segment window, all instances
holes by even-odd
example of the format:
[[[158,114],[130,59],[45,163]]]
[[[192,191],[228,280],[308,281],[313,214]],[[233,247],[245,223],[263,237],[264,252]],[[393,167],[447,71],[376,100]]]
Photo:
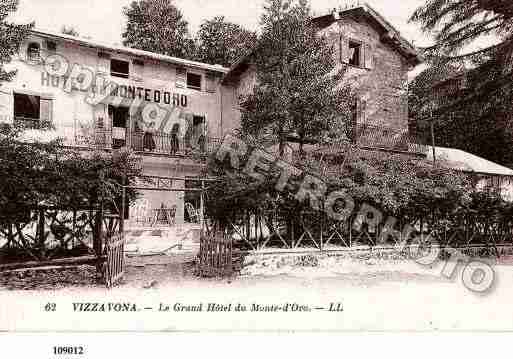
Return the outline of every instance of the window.
[[[111,76],[119,77],[124,78],[128,78],[129,76],[129,62],[120,60],[112,59],[111,60]]]
[[[14,93],[14,116],[17,118],[24,119],[39,120],[40,116],[40,96],[35,96],[22,94],[18,94]]]
[[[31,43],[28,45],[27,52],[27,59],[30,61],[40,61],[40,45],[37,43]]]
[[[53,41],[47,40],[46,43],[46,49],[50,52],[56,52],[56,48],[57,46],[55,42]]]
[[[362,60],[363,56],[362,55],[362,45],[363,44],[351,41],[349,43],[349,63],[350,65],[359,67],[363,67]]]
[[[201,90],[202,78],[202,76],[198,74],[190,73],[188,71],[187,76],[187,88],[197,90]]]
[[[129,122],[129,107],[117,107],[110,105],[108,107],[108,113],[111,120],[112,126],[112,148],[116,149],[124,147],[126,144],[126,132],[127,126]]]
[[[14,117],[16,122],[21,124],[26,127],[31,128],[37,128],[48,127],[51,121],[52,105],[52,100],[48,99],[44,99],[39,96],[26,94],[14,93]]]

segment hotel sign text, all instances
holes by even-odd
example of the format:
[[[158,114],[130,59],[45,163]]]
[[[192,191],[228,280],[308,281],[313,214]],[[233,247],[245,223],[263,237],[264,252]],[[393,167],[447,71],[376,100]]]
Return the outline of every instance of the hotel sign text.
[[[109,80],[101,76],[96,76],[95,84],[88,88],[94,94],[98,94],[104,96],[111,96],[120,97],[133,100],[137,99],[148,102],[151,102],[179,107],[187,108],[188,104],[188,99],[186,95],[163,90],[151,89],[133,85],[116,84]],[[60,76],[52,75],[44,71],[41,74],[41,82],[42,86],[48,86],[66,89],[69,91],[84,91],[76,85],[77,79],[72,78],[65,76]]]

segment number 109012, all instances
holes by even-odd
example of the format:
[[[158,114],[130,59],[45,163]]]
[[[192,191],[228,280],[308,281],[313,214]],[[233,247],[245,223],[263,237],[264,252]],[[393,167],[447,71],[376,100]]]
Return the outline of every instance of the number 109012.
[[[56,355],[83,355],[84,353],[84,348],[81,346],[54,346],[53,349],[53,354]]]

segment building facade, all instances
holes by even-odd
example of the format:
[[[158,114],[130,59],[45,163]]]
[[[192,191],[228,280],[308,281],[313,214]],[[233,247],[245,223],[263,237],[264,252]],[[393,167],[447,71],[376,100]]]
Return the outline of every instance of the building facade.
[[[207,151],[225,135],[240,126],[239,97],[251,92],[256,80],[256,69],[249,56],[242,59],[230,69],[217,65],[210,65],[65,35],[34,30],[21,47],[18,56],[8,66],[18,70],[14,80],[0,85],[0,123],[21,123],[29,128],[28,135],[36,137],[62,137],[69,147],[110,151],[122,148],[130,148],[140,156],[145,176],[173,177],[172,186],[176,189],[187,188],[187,178],[194,178],[200,174],[203,165],[192,159],[192,151]],[[400,150],[408,151],[400,141],[407,131],[408,119],[406,86],[407,72],[421,61],[413,46],[403,39],[395,29],[370,7],[365,5],[340,10],[314,19],[320,33],[328,37],[336,50],[334,54],[339,65],[349,67],[345,81],[351,82],[358,96],[354,124],[358,139],[365,139],[367,129],[383,128],[385,132],[380,136],[372,137],[387,140],[370,145],[390,149],[400,143]],[[149,209],[176,207],[176,222],[188,220],[186,208],[197,207],[197,200],[180,191],[172,192],[141,191]],[[40,129],[48,126],[53,128],[47,132]]]
[[[344,80],[350,84],[355,94],[356,100],[352,128],[347,131],[355,134],[352,139],[367,147],[406,151],[415,151],[416,148],[408,147],[408,99],[407,92],[408,72],[424,61],[413,46],[404,39],[397,30],[378,13],[368,5],[359,5],[352,7],[334,9],[332,13],[315,17],[313,20],[318,29],[319,34],[326,37],[335,50],[333,55],[338,66],[347,68]],[[256,68],[251,55],[242,59],[230,69],[229,73],[225,76],[224,83],[235,87],[238,95],[250,93],[257,80]]]
[[[67,146],[87,150],[92,149],[109,151],[127,147],[140,155],[145,175],[166,177],[183,178],[171,182],[174,187],[183,188],[187,185],[185,178],[198,176],[202,165],[192,160],[190,155],[192,151],[206,151],[227,133],[238,127],[238,116],[233,87],[221,85],[221,80],[229,69],[126,48],[113,46],[65,35],[33,30],[20,49],[18,55],[8,66],[17,71],[16,78],[0,87],[0,123],[20,123],[28,127],[27,136],[41,139],[62,137]],[[184,207],[187,193],[143,191],[143,197],[148,200],[150,208],[177,206],[176,216],[178,223],[187,216]],[[46,132],[40,129],[50,127]]]

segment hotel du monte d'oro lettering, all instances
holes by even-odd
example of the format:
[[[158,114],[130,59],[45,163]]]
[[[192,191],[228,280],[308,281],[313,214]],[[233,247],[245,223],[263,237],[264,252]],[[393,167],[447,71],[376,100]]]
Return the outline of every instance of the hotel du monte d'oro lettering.
[[[123,98],[131,100],[138,100],[176,107],[188,108],[188,99],[186,95],[160,89],[147,88],[132,84],[118,84],[109,79],[97,75],[91,86],[85,88],[75,79],[69,77],[52,75],[45,71],[41,71],[41,86],[60,88],[69,91],[79,91],[90,92],[96,95],[108,97],[110,96]]]

